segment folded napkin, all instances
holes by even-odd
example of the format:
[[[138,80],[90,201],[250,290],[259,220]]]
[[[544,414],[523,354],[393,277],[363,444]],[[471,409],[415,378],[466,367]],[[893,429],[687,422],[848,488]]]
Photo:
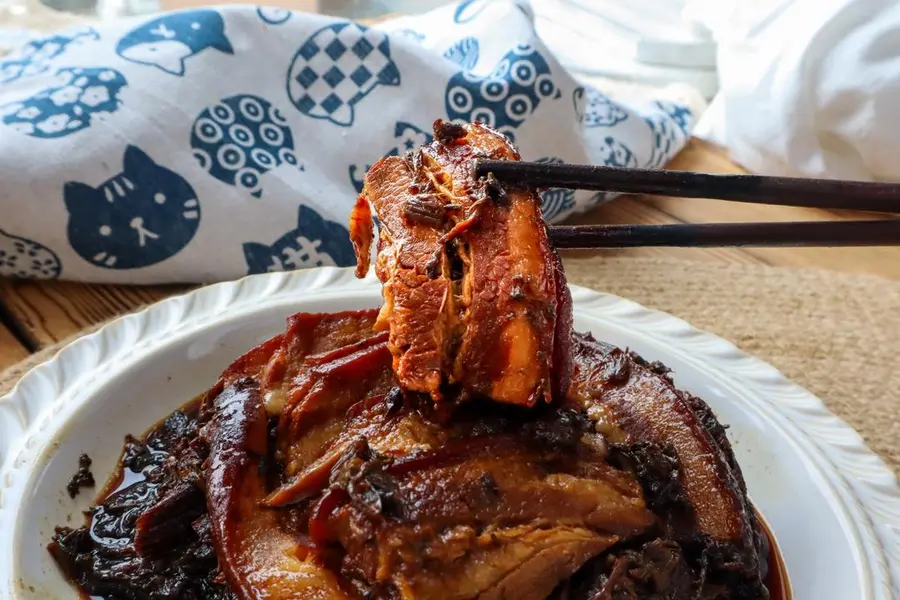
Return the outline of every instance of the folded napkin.
[[[892,0],[688,0],[697,19],[704,19],[717,36],[720,90],[693,133],[729,148],[731,158],[751,171],[776,175],[900,181],[900,120],[894,119],[900,99],[900,3]]]
[[[513,138],[524,159],[659,168],[684,145],[695,117],[689,107],[658,98],[624,104],[581,84],[562,67],[536,33],[531,5],[525,0],[467,0],[420,16],[399,18],[370,28],[350,21],[268,7],[228,6],[180,11],[71,29],[32,41],[0,62],[0,275],[124,283],[209,282],[269,271],[354,263],[345,223],[368,166],[381,155],[401,154],[431,139],[432,122],[437,118],[486,122]],[[550,189],[543,197],[544,216],[553,223],[606,199],[605,194]]]

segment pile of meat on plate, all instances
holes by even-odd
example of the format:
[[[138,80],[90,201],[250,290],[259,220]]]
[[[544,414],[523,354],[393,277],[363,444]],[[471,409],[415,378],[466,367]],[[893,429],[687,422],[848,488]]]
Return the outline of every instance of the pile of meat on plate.
[[[378,246],[373,267],[384,288],[381,309],[290,316],[286,331],[239,357],[199,402],[183,408],[142,438],[128,438],[122,461],[125,482],[100,498],[87,526],[58,529],[49,547],[64,573],[85,593],[103,598],[372,599],[765,599],[769,548],[722,426],[702,400],[675,388],[667,368],[573,330],[571,301],[562,265],[550,242],[536,191],[474,175],[474,159],[519,160],[508,139],[482,124],[437,123],[434,141],[403,156],[386,156],[371,167],[349,223],[361,277],[369,270],[371,246]]]

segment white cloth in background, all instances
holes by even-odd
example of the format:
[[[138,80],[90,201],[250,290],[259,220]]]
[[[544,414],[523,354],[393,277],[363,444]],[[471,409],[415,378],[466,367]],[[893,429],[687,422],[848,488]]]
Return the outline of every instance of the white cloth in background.
[[[536,34],[530,4],[525,0],[467,0],[421,16],[400,18],[369,29],[345,20],[254,6],[227,6],[182,11],[81,27],[40,38],[0,62],[0,275],[128,283],[217,281],[265,271],[354,263],[345,222],[369,163],[388,153],[402,153],[428,140],[434,119],[483,120],[513,137],[525,159],[659,168],[683,146],[695,118],[690,108],[675,102],[648,98],[624,104],[579,84],[557,61]],[[544,194],[545,217],[555,222],[606,199],[605,195],[552,189]]]
[[[885,0],[692,0],[692,15],[704,17],[718,39],[720,90],[693,133],[729,148],[731,158],[753,172],[776,175],[900,181],[900,19],[900,1]]]

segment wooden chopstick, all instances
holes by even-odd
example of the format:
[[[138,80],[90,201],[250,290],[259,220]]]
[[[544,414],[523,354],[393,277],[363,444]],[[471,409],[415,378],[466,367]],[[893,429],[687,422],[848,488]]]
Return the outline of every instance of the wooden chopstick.
[[[900,245],[900,220],[895,219],[852,221],[733,223],[655,225],[594,225],[549,227],[550,238],[557,249],[586,249],[640,247],[708,247],[753,246],[800,247],[893,246]]]
[[[722,174],[712,174],[681,171],[638,169],[593,165],[551,164],[515,161],[478,160],[475,165],[476,176],[486,176],[489,172],[502,182],[538,187],[550,187],[699,198],[711,198],[750,203],[842,210],[895,213],[900,213],[900,183],[889,183]]]

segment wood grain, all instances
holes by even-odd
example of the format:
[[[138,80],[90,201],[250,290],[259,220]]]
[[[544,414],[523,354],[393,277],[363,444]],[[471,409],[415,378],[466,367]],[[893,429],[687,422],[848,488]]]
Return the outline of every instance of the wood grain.
[[[13,335],[6,327],[0,325],[0,371],[22,360],[28,356],[29,352]]]
[[[17,322],[33,347],[38,348],[66,338],[88,327],[186,289],[182,286],[137,287],[83,284],[64,282],[21,282],[0,280],[0,305],[7,307],[7,317]],[[818,220],[859,216],[812,209],[756,205],[701,199],[685,199],[649,196],[624,196],[572,219],[570,223],[657,224],[684,222]],[[638,248],[634,249],[603,251],[617,256],[667,257],[688,260],[812,267],[879,275],[900,280],[900,248],[767,249],[719,248]],[[692,140],[669,166],[674,169],[724,173],[744,172],[729,160],[723,151],[707,143]],[[23,348],[7,335],[0,344],[0,360],[14,360],[22,355]],[[566,256],[588,255],[593,253],[569,251]]]
[[[147,304],[186,290],[185,286],[151,286],[141,287],[83,284],[71,282],[39,282],[2,280],[0,284],[0,296],[11,317],[18,321],[34,346],[40,348],[66,338],[90,326],[127,313]]]

